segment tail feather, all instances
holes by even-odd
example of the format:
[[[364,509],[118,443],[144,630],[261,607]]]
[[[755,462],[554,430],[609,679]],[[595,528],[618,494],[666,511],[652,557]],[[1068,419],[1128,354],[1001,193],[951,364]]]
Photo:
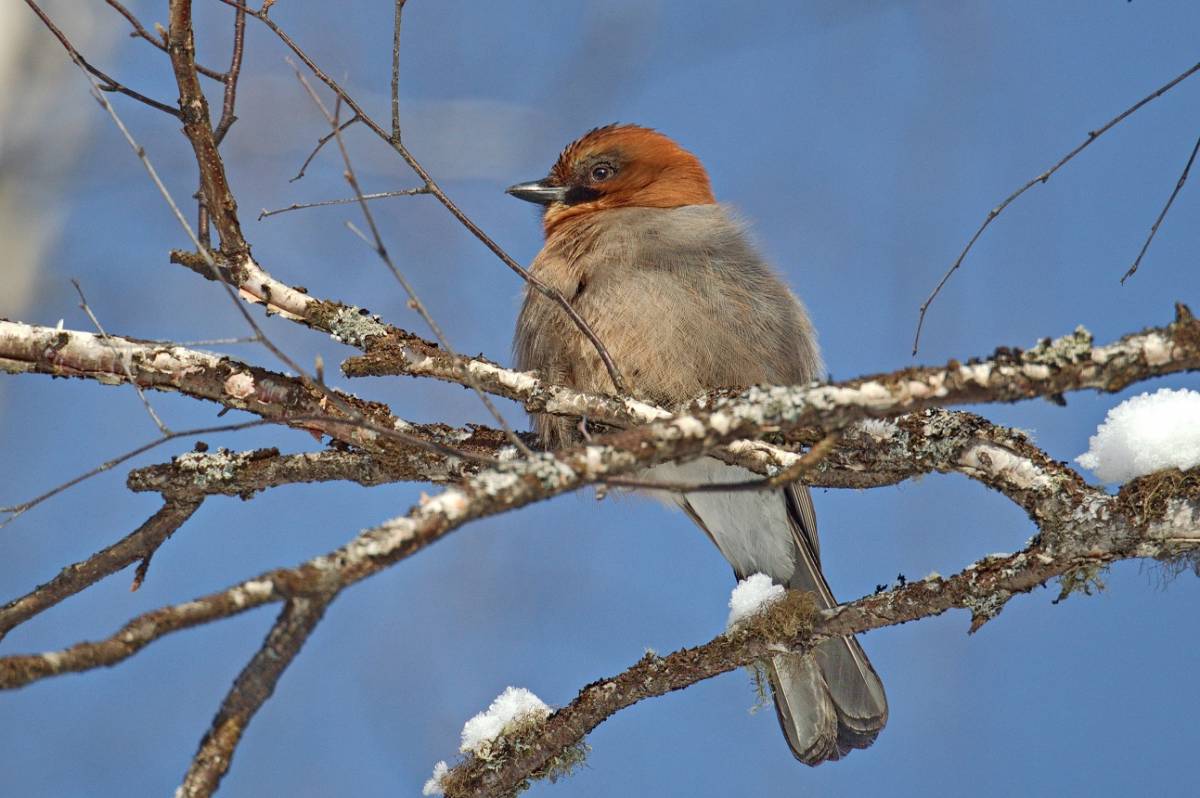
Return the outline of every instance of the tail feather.
[[[855,637],[826,639],[807,654],[777,654],[764,664],[772,687],[778,719],[791,750],[799,761],[811,765],[840,758],[853,749],[869,747],[887,722],[888,712],[884,687]],[[838,606],[820,568],[815,514],[807,487],[793,486],[781,492],[696,492],[668,498],[680,505],[709,536],[733,567],[738,579],[761,572],[791,589],[811,591],[822,608]],[[707,483],[742,481],[755,478],[749,471],[705,458],[687,463],[658,465],[646,473],[656,480]]]
[[[839,758],[839,718],[824,676],[812,656],[788,654],[775,656],[765,664],[771,684],[777,716],[780,726],[795,757],[803,763],[812,766],[827,760]]]
[[[872,744],[886,723],[888,714],[887,701],[882,683],[856,639],[849,637],[826,640],[816,648],[812,655],[824,676],[838,717],[837,737],[840,747],[846,749],[865,748]]]

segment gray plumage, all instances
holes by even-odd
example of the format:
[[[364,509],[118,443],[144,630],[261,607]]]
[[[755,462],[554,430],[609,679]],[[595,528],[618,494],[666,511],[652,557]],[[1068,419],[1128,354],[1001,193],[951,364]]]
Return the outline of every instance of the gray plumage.
[[[720,205],[692,205],[674,208],[616,208],[579,218],[567,235],[553,235],[532,265],[533,273],[566,295],[604,343],[635,395],[667,406],[679,405],[711,389],[758,384],[801,384],[821,377],[822,368],[813,328],[801,303],[754,250],[741,226]],[[780,723],[794,755],[807,764],[817,764],[870,744],[887,721],[887,706],[883,686],[856,640],[843,638],[824,642],[810,655],[779,655],[767,663]],[[672,499],[702,527],[741,578],[760,571],[786,587],[813,591],[823,607],[837,606],[820,570],[816,522],[808,489],[795,486],[782,491],[675,494]],[[549,381],[591,392],[613,392],[613,385],[595,350],[560,308],[534,291],[527,291],[514,342],[518,368],[539,370]],[[733,482],[755,478],[750,472],[706,458],[684,464],[664,464],[648,471],[647,478],[676,482]],[[536,428],[548,446],[572,443],[578,435],[571,421],[544,415],[535,417]]]

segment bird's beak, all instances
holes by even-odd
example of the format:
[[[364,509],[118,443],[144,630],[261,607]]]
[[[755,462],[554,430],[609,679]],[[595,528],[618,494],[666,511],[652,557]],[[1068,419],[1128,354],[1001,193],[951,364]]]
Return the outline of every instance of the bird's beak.
[[[506,193],[523,200],[537,204],[546,205],[556,202],[562,202],[565,198],[568,189],[563,187],[550,185],[544,178],[543,180],[517,184],[506,189]]]

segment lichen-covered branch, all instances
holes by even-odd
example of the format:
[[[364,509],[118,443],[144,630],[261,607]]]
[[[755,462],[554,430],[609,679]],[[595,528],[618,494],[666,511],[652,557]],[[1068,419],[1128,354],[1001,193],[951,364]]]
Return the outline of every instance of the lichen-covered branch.
[[[784,433],[806,426],[844,427],[860,419],[920,403],[954,402],[985,389],[992,372],[1004,377],[1015,369],[1020,378],[1049,380],[1051,387],[1067,389],[1073,384],[1094,384],[1104,363],[1124,362],[1132,372],[1145,358],[1146,349],[1168,353],[1154,362],[1180,368],[1192,361],[1170,357],[1177,349],[1159,332],[1129,337],[1101,351],[1085,347],[1093,367],[1080,367],[1070,382],[1054,382],[1051,375],[1024,374],[1029,365],[992,365],[985,371],[977,366],[963,387],[948,386],[945,374],[935,375],[942,389],[931,390],[927,381],[886,376],[823,386],[753,389],[738,397],[717,399],[711,410],[671,418],[604,436],[585,446],[507,464],[503,469],[488,469],[413,508],[410,513],[362,533],[340,549],[291,569],[281,569],[193,602],[159,610],[131,622],[120,634],[99,643],[84,643],[64,651],[0,659],[0,687],[13,687],[50,675],[117,662],[163,634],[272,601],[348,586],[422,549],[472,519],[502,512],[659,462],[697,456],[725,443],[772,430]],[[1022,458],[1020,441],[1006,441],[1006,448],[986,440],[961,452],[958,467],[1014,495],[1041,522],[1052,515],[1063,484],[1078,487],[1078,479],[1050,472],[1047,457]],[[1106,377],[1131,379],[1128,371]],[[1007,376],[1002,385],[1012,386],[1016,381]],[[1180,336],[1179,330],[1167,330],[1168,336]],[[1093,369],[1086,378],[1079,375],[1087,368]],[[1080,487],[1079,495],[1091,495]]]
[[[167,496],[196,496],[217,495],[236,496],[247,499],[266,489],[290,484],[336,481],[345,481],[370,486],[406,481],[442,483],[453,482],[478,472],[480,463],[452,458],[431,451],[412,449],[405,458],[398,452],[384,464],[378,457],[362,452],[333,449],[284,455],[271,448],[240,452],[221,450],[213,452],[190,452],[177,456],[169,462],[136,469],[127,477],[127,487],[136,492],[157,492]],[[459,429],[446,426],[443,438],[447,446],[457,446],[498,457],[505,456],[503,434],[486,428]],[[422,425],[424,429],[436,428],[442,425]]]
[[[1078,573],[1089,574],[1117,560],[1137,558],[1171,559],[1200,552],[1200,473],[1157,474],[1134,481],[1114,497],[1092,487],[1061,503],[1059,515],[1042,517],[1043,531],[1028,547],[1014,554],[988,556],[947,579],[935,575],[822,612],[803,594],[793,594],[742,630],[720,636],[706,644],[662,657],[649,653],[622,674],[588,684],[572,702],[514,740],[501,741],[486,764],[471,757],[450,771],[440,782],[449,798],[508,795],[558,756],[576,746],[587,733],[613,714],[642,700],[674,691],[748,664],[782,648],[801,651],[829,637],[863,632],[942,614],[954,608],[972,612],[972,632],[997,614],[1013,595],[1029,592],[1060,576],[1065,590],[1076,584]],[[1153,508],[1135,498],[1156,491],[1164,481],[1192,485]]]
[[[171,344],[42,327],[0,320],[0,371],[88,378],[110,385],[124,384],[132,378],[142,388],[177,392],[229,408],[247,411],[270,421],[325,435],[376,455],[382,468],[394,459],[397,476],[411,474],[423,464],[431,467],[431,478],[455,469],[446,457],[469,460],[476,456],[508,458],[516,450],[493,447],[488,429],[461,431],[441,424],[416,425],[395,417],[385,405],[338,392],[320,391],[299,378],[253,366],[234,359]]]

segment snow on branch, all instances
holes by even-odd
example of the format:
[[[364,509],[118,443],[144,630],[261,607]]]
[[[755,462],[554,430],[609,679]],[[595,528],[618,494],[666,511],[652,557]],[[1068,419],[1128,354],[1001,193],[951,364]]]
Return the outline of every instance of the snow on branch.
[[[619,675],[597,681],[582,689],[573,701],[544,720],[535,739],[524,738],[505,760],[469,758],[440,775],[439,784],[448,798],[508,794],[557,757],[581,743],[585,735],[613,714],[634,704],[750,664],[779,649],[806,650],[828,637],[864,632],[961,609],[972,612],[971,632],[997,615],[1013,595],[1030,592],[1056,577],[1062,579],[1062,597],[1073,590],[1084,589],[1099,569],[1116,560],[1145,557],[1167,560],[1200,552],[1200,474],[1189,472],[1190,488],[1157,507],[1143,504],[1140,497],[1161,488],[1160,480],[1172,481],[1171,475],[1145,477],[1146,483],[1132,483],[1113,497],[1094,487],[1068,500],[1055,516],[1042,518],[1042,533],[1019,553],[991,555],[946,578],[935,575],[822,612],[805,593],[791,592],[759,615],[703,645],[660,656],[650,653]]]

